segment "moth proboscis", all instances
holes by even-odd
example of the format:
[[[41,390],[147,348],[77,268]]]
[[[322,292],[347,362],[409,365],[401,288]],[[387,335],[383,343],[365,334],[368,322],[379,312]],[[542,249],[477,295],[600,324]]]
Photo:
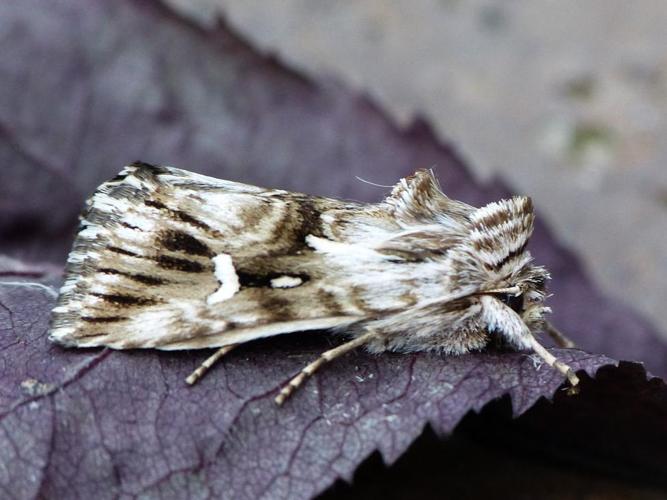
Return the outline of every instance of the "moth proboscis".
[[[167,350],[218,348],[186,381],[192,385],[221,357],[235,347],[252,340],[298,331],[323,330],[349,337],[348,341],[326,352],[296,375],[275,397],[279,405],[320,366],[361,345],[372,353],[432,351],[457,356],[482,349],[496,340],[515,348],[532,351],[569,379],[572,389],[580,382],[571,368],[557,359],[536,340],[536,333],[547,330],[562,347],[573,345],[545,321],[545,285],[550,275],[543,267],[535,266],[526,247],[533,228],[533,207],[529,197],[515,197],[477,208],[444,196],[431,170],[421,170],[397,183],[387,198],[377,204],[365,204],[262,188],[212,178],[174,168],[134,163],[97,189],[81,214],[81,226],[68,259],[64,282],[50,324],[49,338],[62,345],[80,347],[105,346],[117,349],[148,348]]]

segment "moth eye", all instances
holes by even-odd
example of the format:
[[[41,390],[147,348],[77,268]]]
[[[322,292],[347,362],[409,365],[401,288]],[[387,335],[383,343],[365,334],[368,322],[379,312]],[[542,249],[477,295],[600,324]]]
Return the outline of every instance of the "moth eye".
[[[514,312],[520,313],[523,311],[524,299],[522,295],[506,294],[498,294],[497,297],[506,305],[511,308]]]

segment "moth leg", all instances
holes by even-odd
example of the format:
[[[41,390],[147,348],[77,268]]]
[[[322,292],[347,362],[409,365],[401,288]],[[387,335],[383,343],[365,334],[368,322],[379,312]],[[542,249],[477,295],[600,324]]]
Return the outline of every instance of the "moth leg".
[[[579,384],[579,380],[572,368],[566,364],[560,361],[556,358],[540,344],[537,341],[531,334],[529,338],[533,351],[537,354],[551,367],[555,369],[562,374],[566,376],[571,386],[568,391],[569,394],[576,394],[578,391],[577,385]]]
[[[195,370],[189,375],[186,379],[187,384],[192,385],[196,383],[220,358],[235,348],[239,344],[232,344],[220,348],[212,355],[208,358]]]
[[[276,405],[282,405],[287,398],[309,377],[313,375],[321,366],[350,351],[364,344],[377,335],[376,331],[368,331],[368,332],[356,338],[337,347],[322,353],[318,359],[304,367],[298,375],[291,379],[289,383],[283,387],[278,395],[275,399]]]
[[[559,347],[566,348],[571,348],[575,347],[575,343],[553,326],[550,322],[545,322],[545,330],[548,335],[552,338]]]

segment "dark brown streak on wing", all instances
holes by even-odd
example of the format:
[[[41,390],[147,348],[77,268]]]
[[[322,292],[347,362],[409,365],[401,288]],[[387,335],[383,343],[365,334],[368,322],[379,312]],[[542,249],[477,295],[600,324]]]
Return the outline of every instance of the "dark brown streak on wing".
[[[119,247],[113,246],[106,246],[107,250],[112,251],[110,252],[117,253],[123,255],[139,258],[144,258],[144,257],[136,253]]]
[[[164,255],[159,255],[153,258],[158,265],[159,266],[165,269],[174,270],[191,273],[200,273],[210,268],[198,262],[180,258]]]
[[[182,252],[190,255],[194,255],[210,257],[214,256],[214,252],[205,244],[196,238],[182,231],[176,230],[163,231],[159,240],[159,244],[163,245],[166,249],[177,252]]]
[[[135,226],[124,221],[120,221],[119,223],[120,225],[129,229],[141,231],[139,227]]]
[[[294,235],[292,226],[295,222],[295,216],[291,198],[286,197],[282,195],[275,195],[271,198],[284,201],[286,205],[281,215],[280,220],[274,223],[272,237],[265,242],[266,247],[272,249],[272,252],[281,255],[289,255],[297,252],[291,248],[295,245],[295,237],[298,241],[298,236]],[[291,245],[285,249],[281,243],[286,242]],[[303,245],[297,241],[296,244],[299,248]],[[274,249],[275,245],[279,247],[279,250]]]
[[[171,209],[174,215],[184,222],[199,228],[216,235],[216,236],[220,236],[219,231],[213,229],[207,224],[180,210],[175,210]]]
[[[96,271],[101,273],[118,275],[143,284],[150,285],[162,285],[168,283],[168,281],[161,278],[151,276],[143,274],[134,274],[110,268],[101,268]]]
[[[149,199],[145,199],[147,200],[144,200],[144,204],[151,207],[156,208],[160,210],[165,210],[170,211],[170,210],[167,206],[162,203],[161,202]]]
[[[123,294],[106,294],[94,292],[91,292],[90,295],[100,298],[109,303],[120,306],[137,306],[154,305],[158,303],[158,300],[154,299]]]
[[[301,220],[301,224],[298,233],[305,236],[311,234],[318,237],[324,236],[321,220],[321,211],[316,206],[313,200],[304,197],[300,202],[298,210]]]
[[[201,273],[209,268],[198,262],[180,258],[164,255],[160,255],[152,257],[148,256],[144,256],[128,250],[113,246],[106,246],[109,251],[123,255],[144,259],[148,258],[154,260],[158,265],[164,269],[174,270],[192,273]]]
[[[83,316],[79,319],[85,322],[96,323],[107,323],[123,321],[129,319],[126,317],[117,316],[111,317],[97,317]]]
[[[294,231],[293,242],[291,246],[288,250],[288,253],[292,254],[305,249],[310,250],[305,240],[308,235],[312,235],[318,237],[324,237],[324,233],[321,220],[321,211],[317,208],[312,200],[304,197],[300,200],[297,211],[300,221],[300,223]]]
[[[143,204],[166,212],[173,218],[179,219],[181,221],[203,230],[217,237],[221,237],[220,232],[212,228],[207,224],[197,219],[191,215],[181,210],[171,208],[164,204],[158,201],[150,199],[145,199]]]
[[[312,251],[304,239],[310,234],[320,237],[324,236],[320,217],[321,213],[310,196],[290,194],[286,196],[275,195],[271,198],[285,201],[287,205],[281,220],[276,223],[273,236],[266,244],[270,248],[283,241],[288,242],[289,246],[280,250],[280,255],[293,255],[305,251]]]

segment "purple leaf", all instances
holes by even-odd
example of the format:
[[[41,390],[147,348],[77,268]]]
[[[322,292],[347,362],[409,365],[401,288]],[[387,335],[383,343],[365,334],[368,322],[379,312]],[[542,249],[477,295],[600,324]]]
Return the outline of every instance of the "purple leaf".
[[[187,388],[182,380],[208,353],[162,353],[147,351],[64,350],[47,342],[45,330],[59,277],[53,273],[64,261],[83,199],[101,182],[135,159],[164,163],[224,178],[320,194],[368,200],[380,199],[384,191],[355,180],[355,176],[388,185],[417,168],[434,165],[447,194],[476,205],[507,195],[505,187],[477,185],[453,152],[437,141],[426,124],[419,123],[406,132],[398,129],[371,103],[336,84],[313,82],[254,51],[225,27],[208,32],[189,24],[156,3],[135,1],[59,0],[44,9],[34,0],[0,4],[0,31],[6,41],[0,55],[0,252],[15,259],[0,258],[0,373],[0,496],[16,498],[158,496],[181,498],[229,497],[308,498],[322,491],[338,477],[350,478],[357,465],[376,449],[388,463],[397,459],[429,422],[438,434],[449,434],[465,414],[509,394],[515,415],[523,413],[541,397],[551,397],[562,380],[551,369],[536,367],[525,353],[490,353],[460,357],[351,354],[327,367],[279,410],[272,402],[276,389],[330,344],[327,335],[298,335],[252,344],[232,353],[194,388]],[[538,226],[531,250],[553,272],[554,321],[584,348],[620,359],[643,360],[654,373],[667,373],[667,348],[637,314],[599,295],[571,254],[558,246],[544,226]],[[592,375],[615,360],[578,351],[558,351],[558,356]],[[639,405],[651,402],[645,379],[620,399],[618,404]],[[664,411],[664,398],[653,404]]]
[[[516,413],[522,413],[543,396],[551,396],[563,380],[546,366],[537,368],[530,356],[519,353],[491,353],[458,357],[423,355],[391,355],[376,357],[359,352],[346,357],[321,372],[281,409],[272,401],[279,386],[330,344],[324,336],[302,335],[256,343],[238,350],[193,389],[183,382],[201,356],[186,353],[130,352],[64,350],[49,343],[45,331],[54,290],[27,282],[23,284],[4,284],[0,289],[0,322],[3,326],[1,380],[0,461],[10,466],[4,491],[13,493],[19,483],[28,497],[69,495],[74,484],[80,497],[93,497],[97,492],[163,495],[171,493],[254,498],[308,498],[328,487],[337,477],[350,478],[357,465],[376,449],[389,464],[398,458],[429,422],[439,434],[449,433],[469,410],[479,410],[490,401],[509,393]],[[593,374],[600,366],[614,362],[602,356],[564,350],[558,354],[575,367]]]
[[[640,365],[622,362],[618,367],[607,366],[600,369],[593,380],[586,378],[582,381],[582,393],[575,399],[558,392],[553,402],[543,399],[519,417],[513,417],[508,397],[491,403],[478,414],[469,414],[461,422],[452,436],[446,440],[434,439],[432,431],[420,436],[397,462],[387,469],[377,453],[358,468],[351,486],[339,481],[320,500],[381,498],[386,499],[421,498],[442,498],[445,491],[451,498],[495,498],[507,490],[512,498],[663,498],[667,480],[665,453],[667,446],[667,393],[664,382],[658,379],[646,380],[646,373]]]

